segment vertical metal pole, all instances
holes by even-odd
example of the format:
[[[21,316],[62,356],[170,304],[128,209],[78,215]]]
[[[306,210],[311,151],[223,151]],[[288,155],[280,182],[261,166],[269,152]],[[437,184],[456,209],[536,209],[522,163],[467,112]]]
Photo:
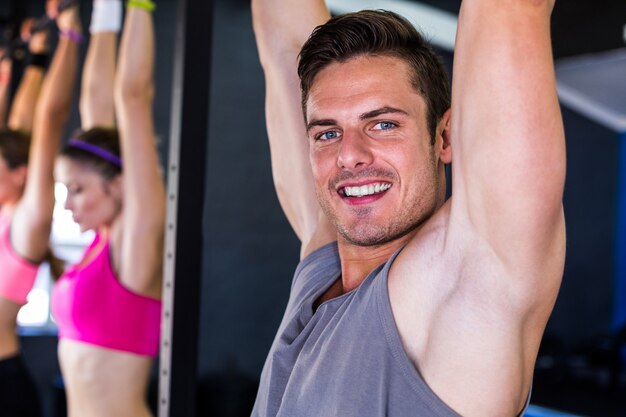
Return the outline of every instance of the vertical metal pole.
[[[196,417],[197,356],[199,310],[202,267],[202,223],[206,165],[206,148],[208,129],[212,10],[212,0],[178,0],[175,41],[172,109],[168,174],[168,209],[166,229],[161,354],[159,381],[159,417]]]
[[[617,330],[626,325],[626,132],[622,132],[618,138],[618,179],[616,229],[615,244],[615,253],[614,292],[613,327]]]

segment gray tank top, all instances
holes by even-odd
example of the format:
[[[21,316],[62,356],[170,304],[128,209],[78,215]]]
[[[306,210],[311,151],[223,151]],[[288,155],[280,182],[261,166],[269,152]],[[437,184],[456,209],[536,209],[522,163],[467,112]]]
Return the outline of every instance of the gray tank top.
[[[454,417],[460,416],[433,394],[405,353],[394,320],[389,300],[387,282],[389,269],[397,253],[383,265],[372,271],[358,288],[324,303],[313,313],[313,303],[339,278],[341,271],[337,245],[333,243],[320,248],[300,262],[295,273],[288,305],[284,317],[265,363],[255,405],[252,413],[252,417],[383,417],[435,416]]]

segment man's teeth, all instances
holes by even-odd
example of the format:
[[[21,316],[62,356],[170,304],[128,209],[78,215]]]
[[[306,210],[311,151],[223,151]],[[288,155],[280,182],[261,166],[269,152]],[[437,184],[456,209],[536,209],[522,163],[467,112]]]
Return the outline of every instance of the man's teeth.
[[[361,197],[378,193],[388,190],[391,186],[391,184],[387,183],[384,184],[378,183],[374,184],[352,187],[345,187],[344,190],[345,195],[351,197]]]

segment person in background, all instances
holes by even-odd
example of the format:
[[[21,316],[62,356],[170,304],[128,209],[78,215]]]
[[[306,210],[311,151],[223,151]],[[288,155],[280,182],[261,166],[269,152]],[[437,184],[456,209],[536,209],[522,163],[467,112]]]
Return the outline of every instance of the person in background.
[[[152,116],[154,51],[153,3],[145,0],[132,0],[128,3],[118,60],[116,64],[116,39],[121,25],[122,3],[116,0],[95,0],[90,28],[91,38],[84,68],[80,104],[82,129],[70,138],[62,151],[55,171],[56,177],[68,190],[66,205],[83,231],[92,230],[97,233],[80,261],[68,269],[55,286],[52,299],[52,309],[59,328],[58,354],[66,389],[69,417],[139,417],[151,415],[146,396],[151,366],[158,352],[161,308],[162,264],[165,212],[165,193],[158,160]]]
[[[7,129],[0,131],[0,408],[4,416],[40,416],[38,395],[21,357],[16,329],[17,315],[35,281],[39,264],[50,257],[49,240],[54,202],[53,187],[53,166],[66,122],[69,117],[76,74],[78,47],[73,37],[82,31],[76,5],[57,14],[54,0],[47,4],[50,17],[56,20],[59,31],[59,41],[50,67],[44,78],[42,66],[32,62],[27,67],[11,109]],[[44,50],[34,50],[33,42],[43,47],[44,40],[39,39],[40,35],[34,35],[30,42],[32,52],[38,53]],[[28,134],[32,125],[32,136]]]

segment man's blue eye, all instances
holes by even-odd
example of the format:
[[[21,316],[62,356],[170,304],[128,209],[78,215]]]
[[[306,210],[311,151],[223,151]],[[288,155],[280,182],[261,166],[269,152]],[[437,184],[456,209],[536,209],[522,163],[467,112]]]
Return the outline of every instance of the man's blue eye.
[[[335,139],[339,136],[337,131],[327,131],[318,136],[318,139],[323,140],[328,140]]]
[[[381,121],[383,122],[379,122],[378,125],[381,130],[391,129],[391,128],[395,127],[395,124],[391,122],[385,121]]]

